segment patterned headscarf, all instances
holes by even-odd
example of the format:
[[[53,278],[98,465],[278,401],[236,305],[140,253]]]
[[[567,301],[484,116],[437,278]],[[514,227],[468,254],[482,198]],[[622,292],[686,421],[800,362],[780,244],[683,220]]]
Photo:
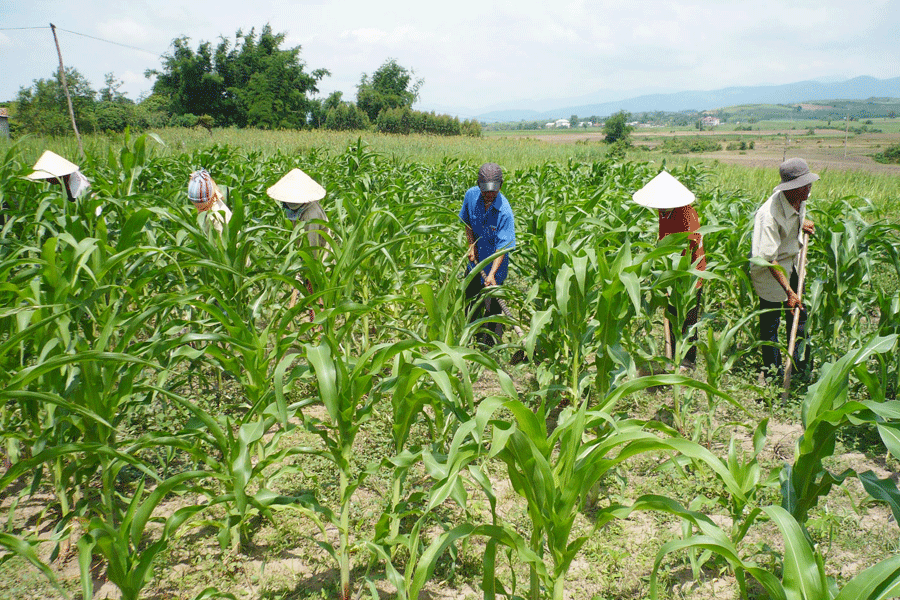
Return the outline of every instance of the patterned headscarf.
[[[219,189],[205,168],[199,170],[191,173],[188,185],[188,195],[198,212],[209,211],[217,200],[221,199],[222,195]]]
[[[282,202],[282,207],[284,211],[286,218],[292,221],[296,221],[308,207],[307,204],[294,204]]]

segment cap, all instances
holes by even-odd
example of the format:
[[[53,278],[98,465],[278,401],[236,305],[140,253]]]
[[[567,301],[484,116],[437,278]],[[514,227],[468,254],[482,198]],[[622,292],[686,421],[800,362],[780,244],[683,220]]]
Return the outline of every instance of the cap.
[[[480,167],[478,175],[478,186],[482,192],[488,192],[499,191],[503,182],[503,176],[501,167],[495,163],[485,163]]]

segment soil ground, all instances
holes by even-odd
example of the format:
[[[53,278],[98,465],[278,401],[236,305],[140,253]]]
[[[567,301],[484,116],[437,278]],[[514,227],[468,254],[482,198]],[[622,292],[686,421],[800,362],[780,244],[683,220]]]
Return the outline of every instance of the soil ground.
[[[738,151],[720,151],[707,153],[683,155],[692,158],[753,167],[775,168],[786,156],[802,156],[819,170],[864,171],[876,173],[894,173],[900,175],[900,165],[879,164],[870,156],[900,141],[900,135],[893,133],[874,133],[849,136],[845,152],[844,132],[825,129],[816,130],[813,136],[807,135],[807,131],[802,129],[788,129],[744,132],[704,131],[678,131],[670,132],[637,129],[631,136],[634,145],[655,148],[665,137],[695,137],[741,139],[755,142],[754,150]],[[598,131],[594,132],[544,135],[532,133],[518,134],[510,131],[506,137],[520,137],[538,140],[549,144],[602,143],[605,135]]]

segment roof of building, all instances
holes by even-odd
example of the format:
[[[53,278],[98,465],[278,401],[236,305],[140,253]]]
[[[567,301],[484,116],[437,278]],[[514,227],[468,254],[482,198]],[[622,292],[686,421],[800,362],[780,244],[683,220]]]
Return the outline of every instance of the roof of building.
[[[8,113],[7,108],[3,107],[0,107],[0,117],[8,118]]]

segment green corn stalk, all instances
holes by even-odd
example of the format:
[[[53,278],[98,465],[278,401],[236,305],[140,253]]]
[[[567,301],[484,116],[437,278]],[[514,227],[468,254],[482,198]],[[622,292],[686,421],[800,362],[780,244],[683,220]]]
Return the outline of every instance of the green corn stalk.
[[[822,461],[834,453],[836,433],[844,426],[850,423],[871,422],[875,424],[884,443],[892,454],[900,457],[900,446],[896,442],[899,401],[883,402],[873,401],[855,402],[848,399],[850,373],[854,373],[875,390],[878,382],[867,373],[866,363],[871,357],[893,351],[896,346],[897,335],[882,337],[874,337],[862,348],[848,352],[835,363],[823,365],[819,381],[810,387],[803,402],[801,413],[804,432],[796,444],[794,465],[786,464],[781,473],[782,505],[801,526],[805,527],[809,511],[818,503],[818,499],[828,493],[833,485],[856,473],[847,469],[836,476],[824,468]]]
[[[650,579],[650,599],[655,600],[658,596],[658,572],[662,559],[669,553],[685,549],[701,549],[724,557],[738,577],[741,598],[748,598],[746,575],[753,577],[764,589],[770,598],[781,600],[871,600],[895,597],[900,589],[900,557],[894,556],[884,560],[862,572],[849,581],[839,591],[834,581],[827,576],[822,555],[808,544],[802,527],[789,512],[778,506],[764,506],[761,511],[778,527],[783,539],[785,549],[781,579],[750,561],[745,561],[725,534],[704,515],[685,510],[676,504],[665,500],[653,502],[641,497],[635,504],[643,509],[659,510],[677,515],[689,521],[698,529],[698,533],[690,538],[667,543],[659,550]]]
[[[89,156],[88,163],[97,167],[96,175],[93,187],[100,193],[115,197],[126,197],[136,193],[141,176],[151,158],[152,151],[148,151],[147,142],[152,140],[164,147],[164,142],[157,134],[151,133],[143,134],[137,137],[132,144],[130,132],[126,130],[123,145],[117,156],[110,147],[105,166]]]
[[[391,508],[384,514],[376,527],[374,540],[365,544],[373,554],[385,562],[386,575],[398,590],[398,597],[404,600],[418,597],[442,552],[450,546],[472,535],[481,535],[529,555],[527,544],[509,527],[494,523],[481,526],[469,525],[453,527],[449,524],[442,524],[446,531],[435,537],[429,546],[423,538],[423,529],[429,526],[434,510],[450,498],[467,513],[467,494],[463,482],[465,472],[482,488],[492,507],[492,514],[496,514],[496,501],[488,478],[475,463],[489,454],[484,433],[493,415],[502,405],[504,397],[493,397],[482,400],[473,419],[460,423],[448,448],[442,451],[436,448],[402,452],[385,461],[395,467],[394,477],[395,485]],[[401,500],[401,490],[396,483],[415,462],[422,462],[433,483],[426,493],[414,495],[407,500]],[[502,448],[509,428],[497,427],[490,440],[492,448]],[[400,520],[415,515],[416,519],[409,531],[400,532]],[[396,549],[401,547],[406,550],[401,571],[396,564]],[[493,585],[493,576],[485,572],[484,586]]]
[[[507,401],[503,406],[514,414],[516,427],[497,456],[505,463],[514,490],[526,500],[531,526],[530,548],[546,567],[540,570],[532,563],[530,597],[535,600],[545,596],[558,600],[564,597],[565,578],[571,564],[591,534],[571,539],[573,525],[595,484],[608,473],[630,457],[646,452],[675,451],[690,459],[707,464],[734,496],[743,499],[743,492],[726,467],[710,452],[701,446],[684,439],[660,437],[647,429],[647,423],[631,419],[619,420],[610,411],[619,399],[630,393],[650,386],[677,383],[703,389],[708,388],[705,384],[680,376],[669,375],[640,378],[621,385],[605,398],[598,408],[589,411],[586,403],[563,411],[552,433],[546,430],[546,416],[543,406],[536,413],[518,400]],[[613,505],[599,510],[593,516],[595,530],[620,514],[621,506]],[[550,559],[545,558],[545,547]]]
[[[137,309],[130,304],[148,278],[136,275],[127,267],[143,249],[130,247],[131,237],[147,217],[139,215],[127,222],[119,237],[127,248],[120,252],[108,243],[102,225],[95,229],[102,237],[77,239],[67,232],[45,241],[39,255],[19,261],[15,278],[17,307],[3,315],[4,328],[12,334],[0,347],[0,360],[9,366],[2,393],[16,399],[17,415],[7,411],[3,418],[8,427],[7,440],[28,448],[26,455],[34,456],[53,446],[75,443],[97,443],[119,446],[118,426],[149,399],[150,392],[142,383],[144,370],[155,366],[144,357],[149,355],[149,344],[137,340],[153,333],[153,322],[162,312],[159,306]],[[89,456],[76,459],[59,455],[48,466],[63,515],[67,515],[95,472],[107,473],[106,466]],[[42,469],[37,469],[33,484],[39,483]],[[111,489],[114,482],[106,480],[104,489]]]
[[[331,514],[340,541],[336,550],[331,543],[321,543],[335,559],[339,565],[342,599],[348,600],[350,596],[350,506],[353,493],[368,475],[367,470],[355,468],[352,461],[354,441],[362,426],[370,417],[378,396],[372,393],[379,381],[379,373],[396,354],[414,346],[415,342],[406,341],[374,346],[358,358],[348,354],[333,338],[330,331],[326,330],[319,345],[306,344],[303,351],[310,367],[298,367],[298,372],[314,377],[318,395],[327,412],[327,419],[321,420],[304,415],[304,423],[308,430],[320,437],[326,449],[315,453],[330,460],[338,471],[339,489],[339,510]]]
[[[124,600],[139,600],[142,591],[153,575],[153,566],[155,558],[167,549],[168,543],[180,527],[192,516],[207,507],[203,505],[193,505],[180,508],[167,518],[153,518],[153,512],[161,501],[193,479],[208,477],[209,473],[201,471],[189,471],[171,477],[157,484],[151,492],[145,494],[145,479],[141,480],[125,509],[86,520],[83,535],[78,539],[79,565],[81,570],[82,594],[85,600],[93,598],[91,565],[94,557],[100,555],[106,560],[106,577],[118,587]],[[161,535],[147,531],[150,521],[161,520],[164,524]]]

